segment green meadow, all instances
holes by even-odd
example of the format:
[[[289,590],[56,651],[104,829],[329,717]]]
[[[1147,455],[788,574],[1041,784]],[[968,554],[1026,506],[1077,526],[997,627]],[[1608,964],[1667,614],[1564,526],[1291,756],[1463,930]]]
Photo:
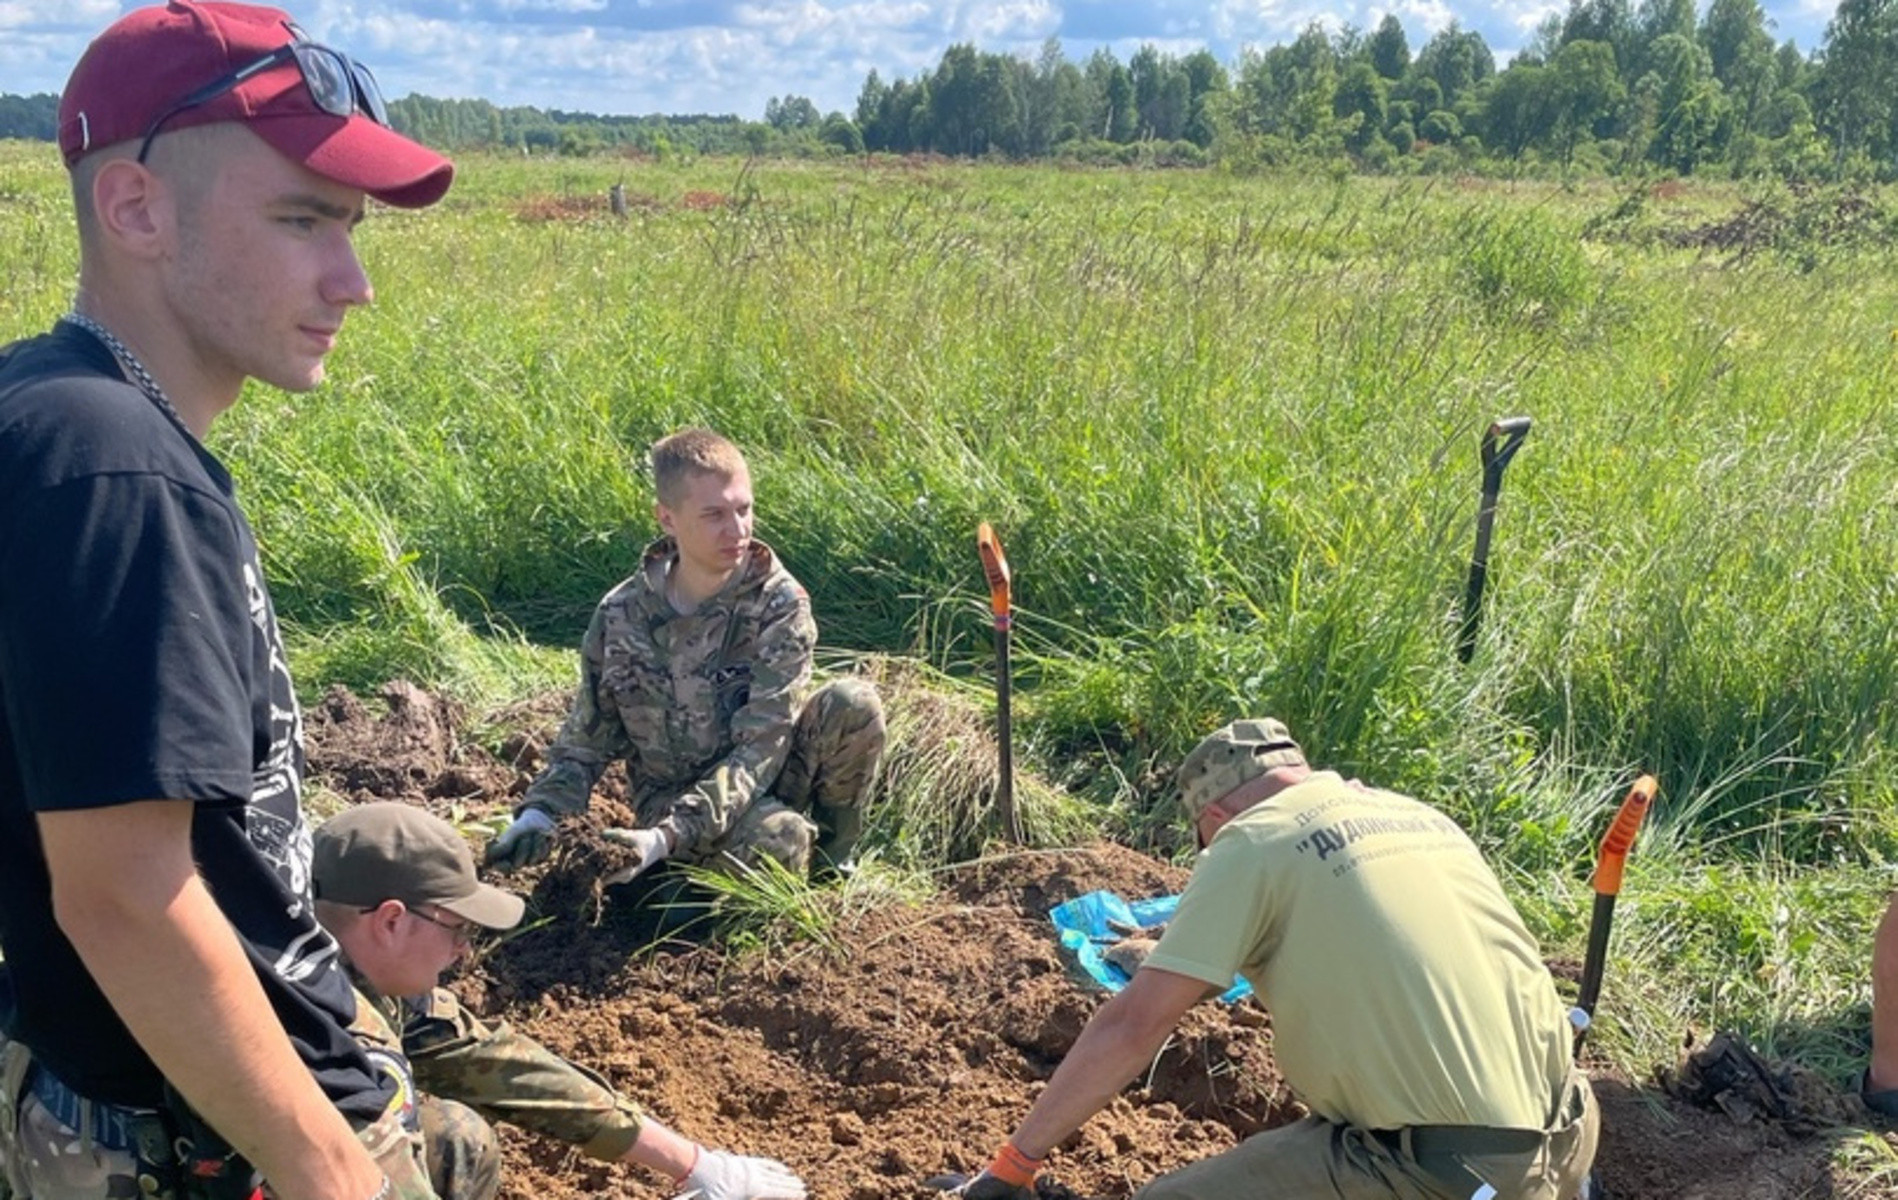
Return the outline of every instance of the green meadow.
[[[572,682],[574,649],[596,598],[627,573],[653,526],[641,455],[652,439],[688,422],[716,426],[749,452],[766,537],[813,594],[830,669],[868,660],[905,685],[895,720],[907,758],[874,830],[886,866],[904,872],[977,851],[993,773],[968,769],[968,741],[993,707],[993,646],[973,531],[992,521],[1015,571],[1015,726],[1030,831],[1042,841],[1109,835],[1166,856],[1189,852],[1166,783],[1186,748],[1236,715],[1282,716],[1317,761],[1443,805],[1489,850],[1550,953],[1581,958],[1596,840],[1635,775],[1652,771],[1662,795],[1631,861],[1594,1045],[1635,1076],[1672,1057],[1686,1028],[1733,1027],[1844,1082],[1865,1049],[1870,937],[1898,850],[1898,202],[1881,192],[1845,196],[1722,183],[1659,186],[1207,171],[1100,171],[942,163],[471,159],[440,207],[420,214],[378,208],[357,235],[378,299],[351,318],[322,389],[298,397],[255,386],[213,432],[252,513],[305,694],[405,677],[454,692],[480,712]],[[77,258],[64,179],[50,146],[0,143],[0,337],[42,329],[67,305]],[[1510,414],[1535,421],[1502,486],[1478,649],[1466,666],[1454,647],[1474,536],[1482,431]],[[627,214],[607,211],[612,184],[624,183]]]

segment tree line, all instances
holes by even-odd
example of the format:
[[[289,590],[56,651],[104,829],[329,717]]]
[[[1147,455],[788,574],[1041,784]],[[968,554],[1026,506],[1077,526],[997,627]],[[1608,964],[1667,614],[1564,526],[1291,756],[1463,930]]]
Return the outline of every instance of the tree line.
[[[1195,165],[1335,161],[1370,170],[1515,170],[1542,165],[1593,172],[1663,171],[1877,179],[1898,178],[1898,0],[1841,0],[1815,53],[1774,39],[1759,0],[1711,0],[1703,15],[1692,0],[1571,0],[1567,12],[1551,16],[1503,70],[1481,34],[1453,23],[1415,48],[1398,17],[1388,15],[1371,31],[1310,25],[1290,43],[1246,51],[1230,65],[1204,50],[1176,56],[1145,45],[1124,62],[1104,48],[1075,63],[1052,38],[1031,58],[951,45],[931,72],[886,81],[873,69],[863,82],[853,111],[824,113],[807,97],[772,97],[760,122],[715,115],[617,117],[410,95],[391,104],[392,119],[409,134],[441,148],[488,146],[554,153],[847,154],[874,152]],[[54,96],[0,96],[0,137],[53,137]]]
[[[1519,167],[1532,162],[1610,172],[1641,170],[1891,178],[1898,174],[1898,0],[1842,0],[1818,51],[1808,56],[1791,41],[1775,42],[1758,0],[1711,0],[1703,16],[1689,0],[1572,0],[1566,12],[1550,17],[1502,71],[1481,34],[1453,23],[1415,48],[1394,14],[1369,31],[1312,24],[1290,43],[1246,52],[1229,68],[1204,51],[1176,57],[1145,46],[1124,64],[1102,49],[1077,65],[1051,40],[1033,61],[951,46],[932,73],[886,83],[873,70],[862,87],[852,119],[867,150],[1018,157],[1171,154],[1240,164],[1339,159],[1370,169]]]

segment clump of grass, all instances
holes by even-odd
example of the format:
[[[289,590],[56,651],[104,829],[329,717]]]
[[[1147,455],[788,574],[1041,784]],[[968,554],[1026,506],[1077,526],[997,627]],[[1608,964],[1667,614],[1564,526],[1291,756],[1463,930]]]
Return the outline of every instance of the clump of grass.
[[[1892,1195],[1898,1188],[1898,1148],[1890,1135],[1868,1130],[1843,1131],[1834,1148],[1833,1159],[1850,1174],[1840,1194],[1842,1200],[1875,1200]]]
[[[716,898],[719,927],[726,940],[737,947],[749,946],[780,955],[790,947],[805,942],[833,952],[839,946],[834,936],[835,914],[806,877],[790,870],[773,858],[763,857],[755,864],[730,864],[728,869],[686,868],[689,877]]]
[[[930,894],[921,875],[887,868],[874,855],[867,855],[852,875],[840,881],[817,884],[766,856],[753,865],[738,864],[718,869],[687,867],[687,875],[715,898],[718,935],[735,951],[761,953],[784,961],[806,952],[844,954],[843,933],[866,914],[893,906],[918,904]]]
[[[1452,263],[1456,279],[1491,317],[1540,325],[1557,323],[1581,307],[1595,291],[1593,273],[1575,230],[1563,228],[1536,209],[1493,212],[1469,221],[1458,231]]]
[[[911,661],[878,657],[865,665],[884,698],[889,738],[880,773],[879,804],[869,812],[867,837],[898,863],[923,865],[962,860],[979,853],[986,843],[1000,834],[997,806],[999,767],[993,712],[978,701],[970,685],[953,681]],[[1086,807],[1073,796],[1047,784],[1028,769],[1018,751],[1013,798],[1029,845],[1072,845],[1106,836],[1111,815]]]

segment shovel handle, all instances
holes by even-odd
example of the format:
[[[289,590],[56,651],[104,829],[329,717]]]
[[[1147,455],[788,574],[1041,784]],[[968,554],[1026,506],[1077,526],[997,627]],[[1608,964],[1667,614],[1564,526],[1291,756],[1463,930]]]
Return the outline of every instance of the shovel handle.
[[[1575,1029],[1572,1052],[1579,1057],[1598,1000],[1605,972],[1608,938],[1625,863],[1646,813],[1659,787],[1652,775],[1640,775],[1622,803],[1601,843],[1593,882],[1595,897],[1577,1005],[1570,1013]]]
[[[1648,809],[1658,789],[1658,783],[1653,776],[1644,774],[1637,779],[1618,810],[1600,846],[1593,882],[1594,889],[1598,896],[1616,896],[1620,889],[1626,860]]]
[[[978,524],[977,547],[989,586],[992,611],[997,629],[1006,628],[1011,622],[1012,603],[1010,571],[1001,545],[989,523],[985,521]]]
[[[1524,415],[1499,419],[1491,424],[1485,433],[1481,447],[1481,460],[1487,474],[1493,472],[1498,479],[1530,431],[1532,424],[1532,417]]]
[[[1472,556],[1457,644],[1457,656],[1461,662],[1468,663],[1474,655],[1477,629],[1481,619],[1481,603],[1486,582],[1489,547],[1504,471],[1530,431],[1532,419],[1525,415],[1498,419],[1487,428],[1480,445],[1483,474],[1482,491],[1477,516],[1476,545]]]

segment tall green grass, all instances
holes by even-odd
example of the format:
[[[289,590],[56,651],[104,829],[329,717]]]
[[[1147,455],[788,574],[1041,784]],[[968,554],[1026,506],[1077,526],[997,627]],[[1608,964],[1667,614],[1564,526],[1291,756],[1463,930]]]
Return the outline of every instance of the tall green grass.
[[[1737,259],[1648,238],[1585,239],[1624,199],[1605,187],[920,165],[538,162],[469,158],[448,201],[422,214],[379,209],[358,235],[379,299],[351,319],[322,390],[295,398],[257,388],[215,430],[252,511],[306,687],[407,675],[491,696],[562,684],[593,601],[629,570],[652,525],[643,447],[686,422],[717,426],[751,455],[764,535],[811,590],[827,647],[916,658],[981,704],[993,668],[972,531],[993,521],[1016,569],[1016,715],[1025,765],[1106,811],[1100,824],[1167,854],[1182,849],[1166,785],[1196,738],[1231,717],[1268,712],[1287,719],[1316,760],[1445,805],[1495,854],[1554,945],[1578,944],[1594,838],[1633,773],[1654,771],[1664,790],[1635,881],[1699,917],[1627,903],[1627,939],[1650,969],[1644,988],[1773,1029],[1816,1019],[1776,984],[1719,985],[1721,960],[1782,935],[1735,926],[1761,905],[1824,906],[1828,924],[1785,958],[1837,981],[1816,1005],[1863,994],[1860,945],[1894,841],[1898,445],[1891,416],[1898,361],[1898,263],[1874,241],[1848,257],[1794,246]],[[56,160],[45,146],[0,146],[0,323],[22,332],[64,307],[75,257]],[[1482,429],[1510,413],[1536,419],[1502,491],[1480,647],[1466,667],[1453,644],[1476,510]],[[905,790],[922,808],[883,819],[878,838],[916,858],[970,843],[968,823],[933,808],[926,769]],[[1745,203],[1741,192],[1698,188],[1644,200],[1640,221],[1715,219]],[[624,221],[605,213],[605,189],[623,178],[635,203]],[[1081,827],[1051,799],[1039,830],[1053,839]],[[1706,961],[1661,950],[1708,942]]]

